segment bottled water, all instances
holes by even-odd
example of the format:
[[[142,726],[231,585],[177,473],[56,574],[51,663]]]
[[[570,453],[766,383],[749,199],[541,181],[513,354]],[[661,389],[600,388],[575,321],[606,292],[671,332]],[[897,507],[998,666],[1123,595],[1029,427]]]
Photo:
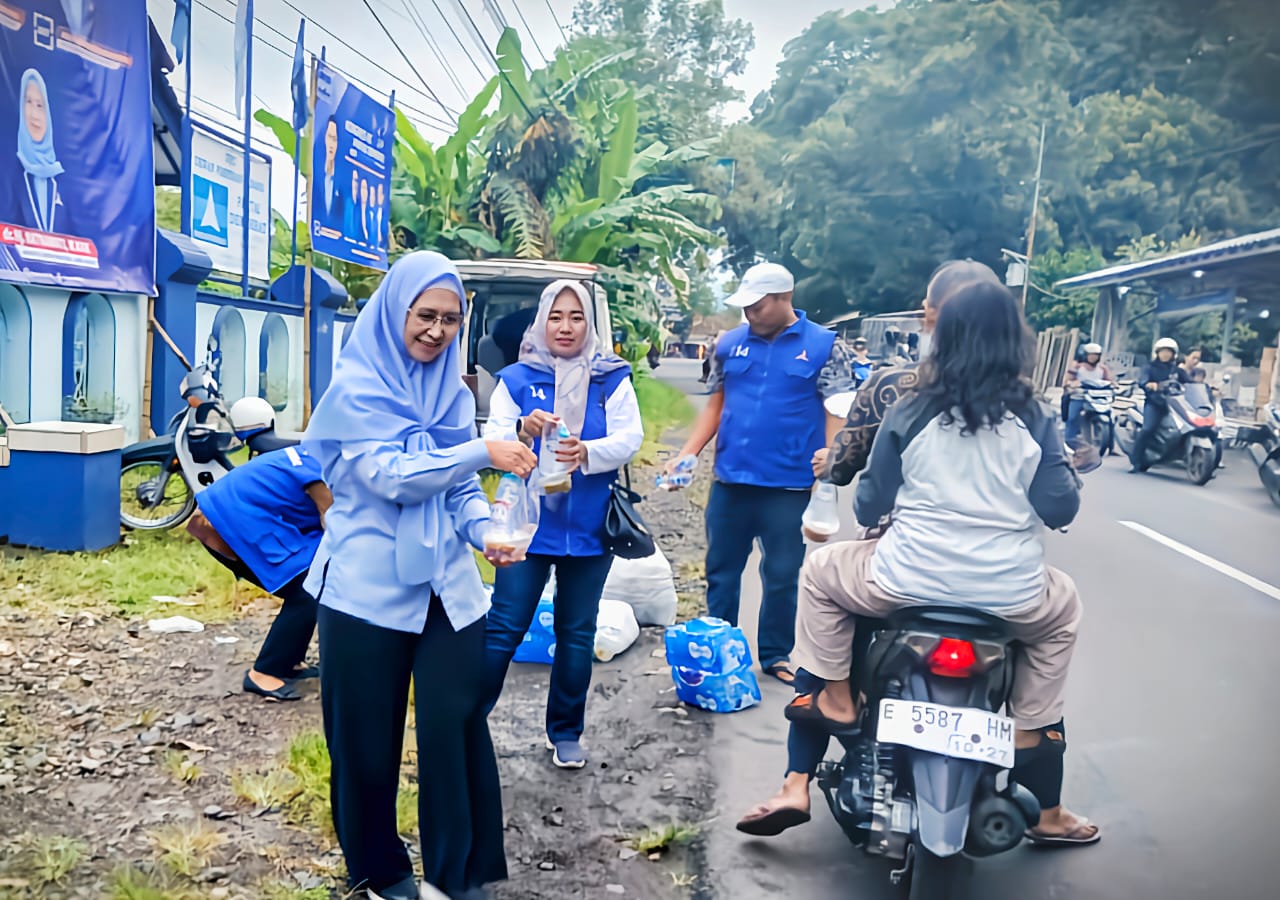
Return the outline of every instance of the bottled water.
[[[571,434],[566,424],[558,419],[549,422],[544,426],[539,456],[539,465],[541,489],[546,495],[569,491],[572,483],[568,465],[555,457],[561,441],[570,438]]]
[[[670,474],[664,473],[657,477],[655,483],[657,488],[668,491],[686,488],[692,483],[697,461],[697,457],[693,455],[686,455],[677,460]]]
[[[826,537],[836,534],[840,528],[840,520],[838,502],[838,488],[828,481],[819,480],[814,487],[810,501],[803,514],[802,525],[812,533]]]

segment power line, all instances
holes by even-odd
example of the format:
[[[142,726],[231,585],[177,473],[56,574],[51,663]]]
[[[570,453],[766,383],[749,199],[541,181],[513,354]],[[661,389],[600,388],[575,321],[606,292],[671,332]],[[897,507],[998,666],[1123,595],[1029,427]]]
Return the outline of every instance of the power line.
[[[481,41],[502,78],[511,89],[516,98],[531,120],[535,119],[536,117],[521,94],[515,88],[506,72],[502,70],[501,65],[495,53],[482,39]],[[460,0],[456,0],[456,4],[470,23],[477,36],[481,34],[473,17]]]
[[[511,0],[512,5],[530,38],[533,43],[536,50],[543,59],[545,63],[549,63],[550,59],[543,51],[538,41],[534,32],[524,14],[517,0]]]
[[[556,13],[549,0],[544,0],[544,2],[562,36],[563,41],[568,45],[569,38]]]
[[[422,83],[432,98],[437,103],[452,116],[456,126],[458,114],[443,103],[435,92],[430,86],[420,72],[414,65],[371,4],[369,0],[364,0],[364,5],[409,68]]]
[[[398,75],[385,68],[371,58],[364,52],[359,50],[337,34],[316,21],[313,17],[309,16],[290,0],[279,0],[286,6],[305,19],[318,29],[331,37],[349,50],[392,79],[398,84],[404,80],[402,75]],[[428,95],[456,120],[457,112],[451,108],[443,104],[430,88],[424,79],[423,84],[428,88]],[[422,78],[415,68],[410,63],[410,68]],[[378,14],[374,13],[376,19]],[[228,3],[234,0],[227,0]],[[418,93],[423,93],[414,89]],[[385,26],[382,28],[386,31]]]
[[[432,4],[441,18],[444,22],[462,50],[477,72],[486,83],[489,80],[490,76],[486,74],[480,65],[476,62],[469,49],[456,30],[449,19],[444,13],[437,0],[431,0]]]
[[[466,89],[444,57],[442,49],[439,44],[429,32],[424,21],[408,0],[400,0],[411,21],[418,29],[424,40],[440,63],[442,68],[455,87],[461,97],[465,100],[468,96]]]
[[[429,113],[402,101],[398,101],[398,105],[413,113],[421,119],[434,125],[453,129],[454,124],[434,114]],[[350,81],[357,83],[376,95],[384,93],[382,89],[368,83],[335,66],[332,66]],[[272,43],[257,33],[254,37],[256,41],[292,60],[294,50],[280,47]],[[234,20],[220,11],[209,6],[200,0],[196,4],[234,26]],[[263,20],[260,24],[291,42],[294,38],[281,32]],[[369,61],[378,69],[398,81],[401,78]],[[234,0],[226,0],[233,5]],[[415,92],[421,94],[420,90]]]

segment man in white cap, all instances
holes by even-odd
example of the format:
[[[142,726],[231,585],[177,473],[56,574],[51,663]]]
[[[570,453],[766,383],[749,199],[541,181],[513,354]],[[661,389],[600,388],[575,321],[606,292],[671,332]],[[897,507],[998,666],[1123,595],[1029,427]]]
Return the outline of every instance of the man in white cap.
[[[708,550],[706,555],[707,601],[710,614],[737,625],[742,574],[756,538],[761,541],[763,591],[758,630],[758,655],[763,671],[789,684],[795,679],[788,659],[793,648],[798,576],[805,554],[800,522],[814,481],[811,460],[815,452],[824,447],[843,421],[824,409],[827,400],[835,410],[853,389],[849,352],[835,340],[835,333],[811,322],[791,304],[795,279],[784,266],[767,262],[748,269],[728,304],[744,310],[746,323],[724,334],[716,344],[707,383],[710,397],[680,455],[698,455],[718,433],[713,484],[706,512]]]

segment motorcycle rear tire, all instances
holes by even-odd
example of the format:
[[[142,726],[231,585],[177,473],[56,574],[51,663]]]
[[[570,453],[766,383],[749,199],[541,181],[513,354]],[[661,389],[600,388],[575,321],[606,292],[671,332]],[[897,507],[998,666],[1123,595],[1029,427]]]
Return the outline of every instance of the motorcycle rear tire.
[[[1193,447],[1188,450],[1186,462],[1186,470],[1187,476],[1195,485],[1202,486],[1211,480],[1216,470],[1216,453],[1201,447]]]
[[[917,835],[913,840],[913,859],[909,893],[909,900],[966,900],[970,897],[969,888],[974,862],[962,853],[947,857],[940,857],[928,850]]]
[[[1259,468],[1260,479],[1274,505],[1280,507],[1280,461],[1268,459]]]

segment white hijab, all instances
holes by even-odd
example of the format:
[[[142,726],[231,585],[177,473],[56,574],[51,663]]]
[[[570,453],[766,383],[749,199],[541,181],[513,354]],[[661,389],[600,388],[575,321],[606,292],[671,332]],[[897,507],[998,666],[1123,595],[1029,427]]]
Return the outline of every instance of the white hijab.
[[[548,285],[542,293],[536,317],[525,333],[521,343],[519,361],[533,368],[555,374],[555,391],[554,414],[564,421],[572,434],[581,435],[585,417],[591,379],[625,367],[629,364],[601,342],[593,321],[592,297],[585,285],[575,280],[558,280]],[[565,357],[552,354],[547,339],[547,322],[556,298],[566,290],[572,291],[580,302],[586,321],[587,332],[582,347],[576,356]]]

